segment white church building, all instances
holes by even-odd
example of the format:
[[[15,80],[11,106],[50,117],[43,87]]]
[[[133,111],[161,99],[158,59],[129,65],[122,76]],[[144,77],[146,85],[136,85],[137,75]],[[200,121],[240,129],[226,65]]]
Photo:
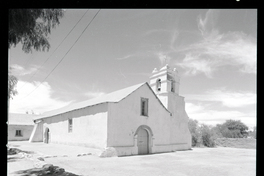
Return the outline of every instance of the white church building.
[[[185,106],[184,97],[179,95],[179,86],[180,80],[177,69],[172,69],[167,65],[158,70],[154,68],[150,81],[136,85],[120,90],[92,99],[74,104],[69,105],[65,107],[45,113],[34,119],[35,125],[29,140],[31,142],[55,143],[73,145],[78,145],[106,150],[111,147],[114,148],[119,156],[157,153],[191,149],[191,135],[188,128],[188,116],[185,110]]]

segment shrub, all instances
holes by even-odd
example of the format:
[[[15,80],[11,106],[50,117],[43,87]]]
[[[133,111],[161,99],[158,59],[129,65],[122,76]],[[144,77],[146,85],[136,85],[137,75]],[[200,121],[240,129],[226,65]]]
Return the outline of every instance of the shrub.
[[[226,122],[222,124],[218,124],[217,127],[218,129],[221,133],[223,137],[230,138],[240,138],[247,137],[248,135],[248,131],[247,133],[248,127],[246,125],[239,120],[227,120]]]
[[[201,146],[214,147],[215,145],[215,140],[217,137],[217,136],[214,130],[212,130],[212,128],[204,124],[199,125],[198,121],[196,120],[189,119],[189,124],[188,122],[190,132],[192,136],[192,144],[193,148],[195,146],[199,147]]]
[[[203,123],[200,127],[202,142],[204,146],[211,147],[215,147],[215,143],[216,135],[215,136],[213,129],[208,126],[204,124]]]
[[[188,125],[190,133],[191,133],[192,139],[192,144],[193,148],[195,145],[196,147],[199,142],[198,139],[199,138],[198,129],[198,122],[197,120],[189,119]]]
[[[254,126],[253,131],[249,131],[248,133],[248,137],[249,136],[252,138],[257,139],[256,128],[256,126]]]

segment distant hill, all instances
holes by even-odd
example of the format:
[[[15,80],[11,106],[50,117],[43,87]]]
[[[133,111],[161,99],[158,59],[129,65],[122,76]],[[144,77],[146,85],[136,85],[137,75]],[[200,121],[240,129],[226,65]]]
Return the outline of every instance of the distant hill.
[[[217,138],[215,142],[217,147],[226,147],[239,148],[256,149],[256,139],[252,138]]]

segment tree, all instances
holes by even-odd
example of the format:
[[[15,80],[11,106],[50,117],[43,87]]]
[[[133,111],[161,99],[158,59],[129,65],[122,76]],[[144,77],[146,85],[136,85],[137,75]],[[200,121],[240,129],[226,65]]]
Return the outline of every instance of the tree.
[[[191,134],[192,138],[192,146],[196,146],[200,144],[200,138],[199,129],[198,122],[197,120],[189,119],[188,124],[189,130]]]
[[[215,147],[215,141],[217,137],[217,135],[211,126],[210,126],[203,124],[198,124],[200,123],[196,120],[189,119],[188,125],[190,133],[191,133],[192,137],[192,144],[193,148],[195,146],[199,147],[202,146],[211,147]]]
[[[60,24],[59,19],[63,17],[64,11],[60,9],[9,9],[9,19],[8,42],[8,48],[12,47],[21,42],[22,46],[22,50],[27,53],[32,52],[32,47],[37,51],[44,51],[49,49],[50,45],[48,41],[48,36],[51,32],[51,28],[57,27],[56,25]]]
[[[249,131],[248,134],[248,136],[253,137],[251,138],[257,139],[256,128],[256,126],[254,126],[253,129],[253,131]]]
[[[215,145],[215,141],[217,137],[217,136],[212,129],[212,127],[210,127],[204,124],[201,124],[199,128],[200,128],[201,138],[203,145],[209,147],[214,147]]]
[[[248,127],[243,123],[239,120],[226,120],[226,122],[221,125],[218,124],[217,127],[218,127],[220,132],[222,133],[223,137],[232,138],[240,138],[247,137],[248,134],[247,129],[248,131]]]
[[[8,80],[8,99],[12,98],[10,99],[14,98],[12,97],[15,96],[17,94],[17,90],[15,88],[18,81],[16,77],[10,74],[10,70],[9,69]]]
[[[60,24],[59,19],[63,17],[64,11],[60,9],[9,9],[9,18],[8,41],[8,50],[13,46],[15,46],[19,43],[23,44],[22,45],[22,50],[26,53],[32,52],[32,48],[38,51],[44,51],[49,49],[50,45],[48,41],[48,36],[51,32],[51,28],[55,28],[56,26]],[[12,98],[13,96],[17,94],[15,87],[18,81],[15,76],[8,74],[8,99]]]
[[[255,125],[253,130],[254,138],[257,139],[257,127]]]

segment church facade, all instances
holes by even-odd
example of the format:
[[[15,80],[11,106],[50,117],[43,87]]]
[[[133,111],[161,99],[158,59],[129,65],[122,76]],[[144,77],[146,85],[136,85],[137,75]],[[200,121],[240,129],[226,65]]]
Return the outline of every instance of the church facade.
[[[172,69],[167,65],[158,70],[155,68],[149,82],[143,83],[110,93],[100,97],[75,104],[73,104],[63,108],[48,112],[34,119],[35,125],[29,141],[34,142],[56,143],[74,145],[78,145],[102,149],[102,151],[111,147],[117,151],[118,156],[145,154],[167,152],[182,150],[187,150],[191,148],[191,136],[188,127],[188,116],[185,110],[185,106],[184,97],[179,95],[179,77],[176,69]]]

